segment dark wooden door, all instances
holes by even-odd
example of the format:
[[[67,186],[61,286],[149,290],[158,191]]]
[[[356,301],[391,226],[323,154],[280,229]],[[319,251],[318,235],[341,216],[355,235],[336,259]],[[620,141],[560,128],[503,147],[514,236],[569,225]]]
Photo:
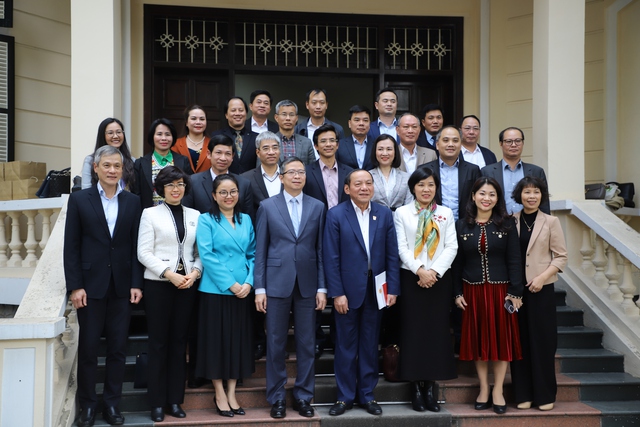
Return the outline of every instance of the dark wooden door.
[[[405,76],[399,76],[397,81],[389,76],[385,86],[393,89],[398,95],[398,115],[408,112],[418,115],[423,107],[428,104],[439,104],[443,109],[444,125],[457,125],[462,116],[461,111],[458,111],[456,100],[454,97],[454,86],[453,78],[449,76],[409,79]]]

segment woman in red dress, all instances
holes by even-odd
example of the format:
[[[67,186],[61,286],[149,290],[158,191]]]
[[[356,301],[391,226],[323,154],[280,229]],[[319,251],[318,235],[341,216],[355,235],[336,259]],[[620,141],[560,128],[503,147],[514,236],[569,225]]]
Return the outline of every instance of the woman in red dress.
[[[480,391],[474,409],[481,410],[493,407],[494,412],[503,415],[506,411],[506,403],[503,394],[503,385],[509,361],[522,359],[516,311],[522,306],[523,280],[519,241],[514,219],[507,214],[502,190],[494,178],[482,177],[475,182],[472,189],[471,202],[467,206],[467,216],[456,223],[459,250],[453,267],[456,306],[464,310],[463,317],[460,360],[474,360],[480,384]],[[489,362],[493,364],[494,388],[490,391],[488,378]]]

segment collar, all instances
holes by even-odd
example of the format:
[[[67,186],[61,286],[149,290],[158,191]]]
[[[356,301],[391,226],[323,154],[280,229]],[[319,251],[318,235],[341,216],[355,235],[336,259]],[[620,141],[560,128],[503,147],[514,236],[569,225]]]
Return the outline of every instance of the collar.
[[[352,135],[352,137],[354,144],[362,145],[366,145],[367,144],[367,140],[366,136],[362,144]]]
[[[407,153],[412,156],[417,154],[417,145],[418,144],[414,145],[414,148],[413,153],[409,152],[409,150],[408,149],[403,146],[405,145],[400,144],[400,148],[402,153],[406,152]]]
[[[153,155],[157,163],[164,167],[168,164],[173,163],[173,154],[171,150],[170,149],[166,156],[162,156],[154,150]]]
[[[377,125],[380,126],[381,124],[386,127],[390,128],[393,127],[397,127],[397,122],[398,124],[397,118],[394,118],[393,122],[392,122],[391,126],[387,126],[379,117],[377,121]]]
[[[273,176],[277,177],[279,174],[279,165],[276,169],[276,171],[274,175],[270,176],[267,174],[263,167],[263,165],[260,165],[261,171],[263,176],[267,177],[271,181],[273,181],[269,178],[273,178]]]
[[[516,165],[516,168],[513,170],[510,167],[505,161],[504,159],[501,160],[502,164],[502,169],[504,170],[513,171],[520,169],[523,167],[522,161],[520,159]]]
[[[218,175],[215,174],[212,168],[209,169],[212,179],[212,180],[216,180],[215,179]],[[225,173],[224,171],[223,174],[229,174],[229,173],[228,169]]]
[[[447,164],[441,159],[439,159],[439,164],[440,168],[446,168],[444,167],[452,168],[456,168],[458,167],[460,163],[460,159],[458,158],[455,163],[451,166],[450,166]]]
[[[467,149],[464,145],[462,145],[461,150],[463,154],[465,153],[469,153],[474,154],[480,152],[481,152],[481,150],[479,144],[476,144],[476,146],[475,150],[471,151]]]
[[[116,191],[114,196],[110,199],[106,197],[106,193],[98,180],[97,187],[97,189],[100,196],[105,199],[110,200],[111,200],[119,195],[123,190],[119,180],[116,186]]]
[[[265,119],[264,123],[261,125],[256,121],[255,120],[253,116],[251,118],[251,126],[255,125],[258,127],[268,127],[268,119]]]
[[[302,199],[302,192],[297,196],[294,197],[285,190],[283,188],[282,194],[284,195],[285,201],[288,205],[292,199],[295,199],[299,202],[297,203],[301,203]]]
[[[353,207],[356,212],[362,214],[362,215],[370,213],[371,209],[371,202],[368,203],[368,207],[364,210],[362,210],[356,205],[352,199],[350,199],[350,203],[351,202]]]
[[[330,170],[332,169],[337,171],[337,162],[338,161],[334,160],[334,164],[332,167],[328,167],[321,159],[318,160],[320,167],[320,169],[323,170]]]

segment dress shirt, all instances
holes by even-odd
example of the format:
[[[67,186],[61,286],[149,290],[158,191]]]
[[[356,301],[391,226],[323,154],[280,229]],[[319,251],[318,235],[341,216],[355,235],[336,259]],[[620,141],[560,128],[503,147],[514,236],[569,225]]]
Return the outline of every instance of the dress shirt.
[[[251,130],[256,133],[260,134],[261,133],[269,130],[268,127],[268,120],[265,120],[263,124],[259,125],[255,120],[253,116],[251,119]]]
[[[435,140],[435,136],[433,136],[430,134],[425,130],[424,132],[425,132],[427,142],[433,147],[435,148],[436,141]]]
[[[292,199],[296,199],[298,204],[297,215],[297,224],[300,224],[302,209],[303,198],[303,194],[301,193],[294,197],[287,192],[283,190],[283,193],[286,203],[289,214],[292,219],[292,223],[294,222],[293,218],[292,205]]]
[[[112,238],[118,214],[119,203],[118,202],[118,196],[122,190],[121,186],[118,182],[116,189],[115,195],[111,198],[107,198],[105,191],[98,181],[97,186],[108,227],[111,236]]]
[[[486,164],[480,146],[476,144],[476,147],[474,151],[471,151],[462,145],[461,150],[464,160],[470,163],[477,165],[481,170]]]
[[[369,244],[369,220],[371,209],[371,204],[369,203],[367,207],[363,212],[351,199],[351,202],[355,211],[364,243],[368,258],[368,266],[371,270],[371,258]]]
[[[513,214],[521,211],[523,207],[522,205],[515,202],[511,197],[513,190],[517,184],[525,176],[521,159],[513,171],[503,158],[502,163],[502,168],[504,188],[504,194],[507,212]]]
[[[360,167],[362,169],[365,158],[367,143],[366,137],[362,144],[354,137],[353,136],[354,147],[357,161],[359,169]]]
[[[338,172],[337,163],[334,159],[334,164],[331,168],[327,166],[324,162],[320,161],[319,162],[320,167],[323,179],[327,200],[328,210],[335,206],[339,203],[338,188],[339,185],[338,180]]]
[[[279,175],[279,168],[276,168],[276,173],[272,176],[268,176],[264,169],[262,165],[260,166],[264,183],[270,198],[271,197],[278,194],[279,194],[281,189],[281,181],[278,179]]]
[[[376,123],[378,127],[380,135],[385,134],[392,136],[396,141],[398,141],[396,128],[398,123],[396,118],[394,118],[393,122],[390,127],[385,124],[378,117],[377,123]]]
[[[459,193],[458,172],[459,160],[456,160],[453,166],[447,165],[444,161],[440,160],[439,162],[440,178],[440,185],[442,197],[442,205],[447,207],[452,210],[455,222],[459,217]]]
[[[404,161],[407,174],[412,174],[415,170],[417,166],[417,148],[416,150],[417,145],[414,145],[413,152],[414,153],[410,153],[401,143],[400,148]]]

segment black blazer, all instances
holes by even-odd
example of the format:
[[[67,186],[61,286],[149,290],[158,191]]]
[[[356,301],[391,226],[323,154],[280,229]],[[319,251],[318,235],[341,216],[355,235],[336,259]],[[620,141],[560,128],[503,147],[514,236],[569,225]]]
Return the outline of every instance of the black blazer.
[[[503,190],[504,195],[504,183],[502,169],[503,165],[502,161],[486,165],[481,171],[482,176],[491,177],[495,179],[500,185]],[[524,176],[531,176],[539,178],[544,182],[547,183],[545,172],[541,167],[528,163],[522,162]],[[548,200],[542,202],[539,209],[546,214],[550,214],[550,204]]]
[[[419,146],[431,149],[437,152],[436,148],[428,142],[425,134],[425,130],[421,127],[420,131],[416,144]]]
[[[140,197],[140,202],[143,209],[153,206],[153,197],[154,185],[152,181],[152,159],[153,151],[135,160],[134,166],[135,181],[132,192]],[[174,165],[187,173],[192,169],[188,158],[172,151]]]
[[[117,297],[129,297],[131,288],[143,289],[143,268],[137,258],[137,242],[141,208],[138,196],[123,190],[118,196],[118,213],[112,238],[110,234],[97,186],[72,193],[68,201],[64,239],[63,260],[67,291],[84,289],[88,298],[100,299],[105,297],[112,277]]]
[[[348,137],[340,140],[338,149],[336,153],[336,160],[343,164],[355,169],[359,169],[354,144],[353,136]],[[371,162],[371,152],[374,140],[372,140],[367,137],[363,165],[361,169],[368,170],[373,169],[373,166]]]
[[[267,120],[268,131],[275,133],[279,132],[279,128],[278,124],[270,120]],[[244,128],[248,130],[252,130],[251,123],[251,117],[245,121],[245,125]],[[235,139],[235,135],[234,133],[234,137]]]
[[[229,168],[229,171],[236,174],[240,174],[244,172],[255,168],[257,164],[257,158],[255,140],[258,134],[251,131],[250,123],[248,128],[246,125],[241,132],[243,138],[242,151],[240,158],[235,152],[233,161]],[[236,134],[234,130],[227,126],[223,128],[215,131],[210,135],[213,136],[222,134],[230,137],[235,143]]]
[[[479,250],[481,229],[477,223],[469,224],[463,219],[456,221],[456,227],[458,246],[458,252],[452,269],[454,282],[455,296],[462,295],[463,291],[462,279],[474,285],[483,285],[487,283],[510,283],[507,292],[512,295],[518,297],[522,296],[524,288],[523,268],[518,234],[515,221],[511,216],[508,221],[510,228],[501,232],[493,222],[486,224],[486,244],[487,250],[484,257]]]
[[[196,209],[201,213],[205,213],[210,211],[213,201],[212,191],[213,189],[213,181],[210,168],[208,170],[195,174],[191,176],[191,190],[189,194],[185,196],[182,202],[184,206]],[[239,201],[242,205],[241,212],[245,213],[250,216],[253,223],[255,219],[255,213],[251,185],[248,180],[237,174],[231,173],[238,181],[239,189]]]
[[[294,133],[304,136],[308,138],[307,131],[307,125],[310,118],[304,118],[301,120],[299,120],[294,129]],[[337,123],[330,120],[325,117],[325,124],[329,124],[333,126],[336,130],[337,134],[337,138],[340,140],[345,138],[344,130],[342,126]],[[313,145],[313,139],[312,142]]]
[[[458,214],[459,218],[464,218],[466,215],[466,209],[470,198],[472,186],[481,175],[480,170],[477,165],[467,162],[461,158],[458,165],[458,200],[459,204],[458,209]],[[435,160],[419,166],[422,168],[428,168],[432,170],[434,174],[440,178],[439,159]],[[436,204],[442,204],[442,192],[440,187],[436,194]]]
[[[324,183],[321,170],[319,165],[320,159],[306,166],[306,183],[303,189],[304,193],[318,200],[322,201],[328,210],[328,205]],[[338,192],[339,194],[338,203],[350,200],[349,196],[344,192],[344,180],[352,168],[336,161],[338,172]]]
[[[254,213],[255,211],[256,213],[260,205],[260,202],[270,197],[266,188],[262,174],[262,170],[259,166],[254,169],[246,172],[241,175],[241,177],[245,178],[249,181],[252,194],[253,206]],[[280,188],[282,192],[282,184]]]

